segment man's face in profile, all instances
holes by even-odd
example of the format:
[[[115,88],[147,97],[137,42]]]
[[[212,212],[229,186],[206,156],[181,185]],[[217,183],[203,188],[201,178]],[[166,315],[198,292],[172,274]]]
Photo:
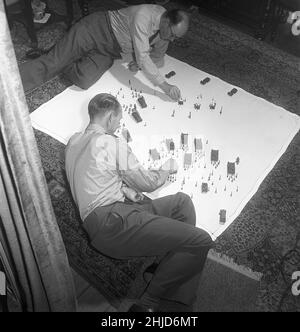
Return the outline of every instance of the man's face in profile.
[[[115,132],[119,127],[120,129],[121,124],[122,123],[120,123],[123,116],[122,115],[122,110],[120,105],[119,108],[117,115],[116,116],[114,112],[111,113],[110,121],[108,127],[108,132],[111,134],[115,133]]]
[[[162,40],[173,41],[176,39],[181,38],[185,35],[187,31],[189,26],[189,22],[188,20],[180,22],[173,26],[168,18],[163,18],[161,19],[160,28],[160,37]]]

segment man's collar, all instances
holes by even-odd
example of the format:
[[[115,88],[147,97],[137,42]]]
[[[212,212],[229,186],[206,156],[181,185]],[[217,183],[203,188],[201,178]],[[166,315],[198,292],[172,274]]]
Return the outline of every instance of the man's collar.
[[[106,133],[106,131],[101,125],[94,123],[90,123],[87,127],[85,131],[87,132],[88,131],[94,131],[104,134]]]

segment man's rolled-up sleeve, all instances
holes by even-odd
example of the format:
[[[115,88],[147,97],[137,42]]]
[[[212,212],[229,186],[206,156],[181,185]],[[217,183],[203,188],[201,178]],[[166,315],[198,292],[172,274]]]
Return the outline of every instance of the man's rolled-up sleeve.
[[[141,13],[136,16],[132,25],[131,26],[131,32],[134,50],[137,63],[142,70],[147,78],[155,85],[160,85],[165,81],[164,78],[159,71],[156,65],[152,60],[150,56],[150,52],[151,50],[149,42],[149,29],[148,25],[150,24],[149,17]]]
[[[162,186],[168,178],[169,172],[164,170],[146,170],[140,163],[126,142],[122,140],[119,140],[119,145],[117,161],[118,159],[118,170],[123,182],[127,184],[130,187],[140,192],[151,192]]]

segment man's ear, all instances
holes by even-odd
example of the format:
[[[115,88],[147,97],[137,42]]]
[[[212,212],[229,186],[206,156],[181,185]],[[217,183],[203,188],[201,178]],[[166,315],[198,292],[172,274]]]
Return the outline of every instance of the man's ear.
[[[170,19],[168,17],[164,16],[162,18],[163,22],[165,25],[169,25],[170,21]]]
[[[108,124],[111,124],[113,119],[113,113],[114,112],[110,111],[107,117]]]
[[[114,111],[110,111],[109,115],[108,116],[108,123],[110,124],[115,120],[116,116]]]
[[[160,25],[160,29],[163,25],[163,27],[168,25],[169,23],[169,18],[168,18],[164,15],[161,16]]]

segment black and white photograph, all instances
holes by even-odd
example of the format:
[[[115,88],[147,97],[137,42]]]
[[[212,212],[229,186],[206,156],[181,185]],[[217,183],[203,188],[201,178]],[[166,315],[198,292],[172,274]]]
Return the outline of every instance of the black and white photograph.
[[[199,328],[203,326],[203,313],[242,312],[300,312],[300,0],[0,0],[0,313],[35,312],[93,313],[95,320],[87,320],[85,328],[121,327],[126,329],[182,327]],[[70,319],[75,326],[83,321]]]

